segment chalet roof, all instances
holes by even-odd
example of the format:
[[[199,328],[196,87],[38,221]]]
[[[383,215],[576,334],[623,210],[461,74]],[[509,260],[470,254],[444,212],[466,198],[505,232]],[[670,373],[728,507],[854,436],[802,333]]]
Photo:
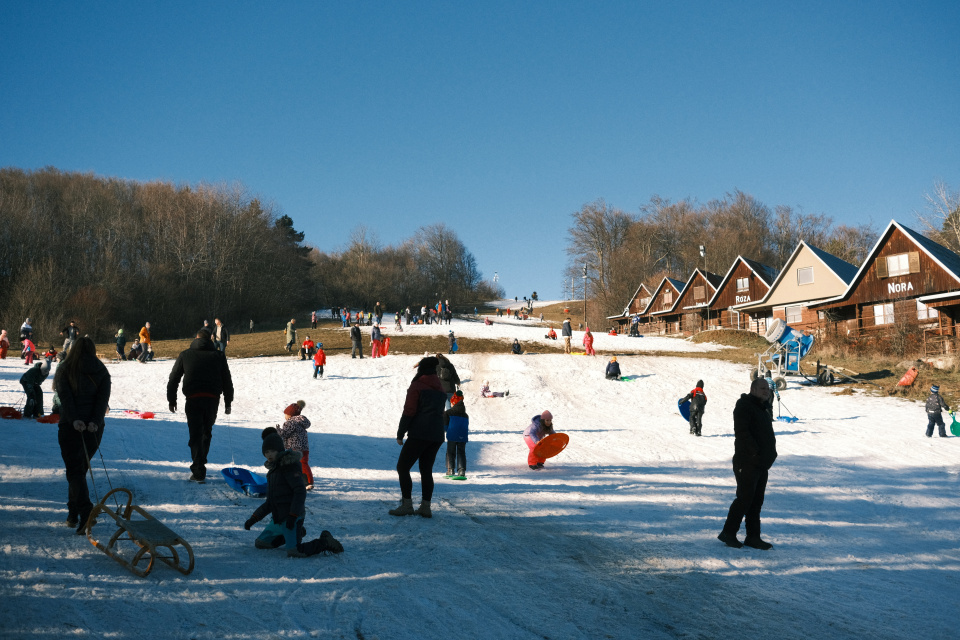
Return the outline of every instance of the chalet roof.
[[[607,317],[608,320],[619,319],[625,318],[630,315],[629,310],[630,303],[637,298],[641,291],[645,289],[652,302],[652,295],[650,294],[650,290],[645,284],[641,283],[641,284],[630,299],[628,303],[624,308],[622,313]],[[638,313],[642,314],[647,309],[641,309]],[[648,302],[649,307],[650,302]]]
[[[672,278],[664,277],[651,296],[651,301],[643,313],[646,313],[665,285],[669,284],[671,286],[679,293],[684,288],[685,282]],[[679,299],[679,294],[670,310],[660,312],[650,313],[650,315],[656,315],[660,313],[666,313],[673,309]]]
[[[738,264],[741,261],[747,265],[763,282],[769,288],[777,276],[777,271],[771,267],[743,257],[741,254],[734,261],[724,277],[716,287],[713,298],[712,296],[707,305],[712,305],[717,295],[730,279]]]
[[[677,305],[685,292],[698,274],[703,275],[709,285],[716,290],[717,285],[722,281],[722,276],[708,272],[702,271],[698,268],[696,268],[685,283],[676,280],[670,279],[679,292],[673,306],[669,309],[649,314],[652,315],[660,315],[675,312]],[[705,303],[683,308],[700,308],[705,307],[707,303]]]
[[[857,267],[831,254],[801,240],[780,271],[767,293],[762,299],[756,302],[749,302],[733,306],[734,309],[760,308],[771,297],[787,272],[786,267],[792,263],[802,249],[806,247],[835,275],[844,283],[849,285],[858,271]],[[825,300],[817,300],[818,303]]]

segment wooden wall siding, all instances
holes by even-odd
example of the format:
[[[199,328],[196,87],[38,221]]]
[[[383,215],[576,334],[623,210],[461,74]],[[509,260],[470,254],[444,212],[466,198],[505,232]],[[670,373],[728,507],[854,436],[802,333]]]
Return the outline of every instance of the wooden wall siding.
[[[650,297],[650,293],[646,291],[641,291],[630,303],[628,309],[629,314],[636,314],[642,312],[646,307]]]
[[[733,274],[717,295],[711,307],[714,311],[728,308],[732,306],[761,300],[767,293],[769,288],[746,263],[741,260],[735,269]],[[749,289],[745,292],[737,292],[737,279],[749,277]]]
[[[786,315],[786,311],[785,307],[775,307],[772,314],[774,318],[778,318],[784,321],[791,327],[798,330],[802,330],[811,331],[816,329],[820,323],[818,312],[807,307],[802,307],[801,312],[801,322],[792,321],[787,322]]]
[[[897,228],[893,227],[890,235],[869,266],[844,304],[863,304],[900,299],[911,298],[959,289],[960,285],[954,278]],[[917,252],[916,260],[910,259],[911,273],[907,275],[880,277],[886,270],[886,257],[898,254],[909,254]],[[878,269],[879,261],[883,261],[883,266]]]
[[[676,308],[680,313],[686,307],[692,307],[698,304],[705,304],[712,296],[714,291],[712,287],[701,273],[697,272],[690,283],[685,289],[679,303]],[[696,299],[695,295],[698,291],[702,293],[702,297]],[[704,305],[704,312],[706,308]]]
[[[669,284],[665,284],[660,290],[649,309],[650,314],[671,309],[678,296],[678,292]],[[670,302],[664,302],[665,295],[668,291],[672,296]]]

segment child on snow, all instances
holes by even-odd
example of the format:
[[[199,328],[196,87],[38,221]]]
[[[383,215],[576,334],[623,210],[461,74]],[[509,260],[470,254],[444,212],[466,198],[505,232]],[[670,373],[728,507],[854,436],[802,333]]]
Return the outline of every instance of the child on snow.
[[[528,455],[528,465],[531,470],[539,470],[544,468],[545,458],[538,457],[534,454],[534,450],[537,444],[546,436],[555,433],[552,422],[552,415],[549,410],[545,410],[539,415],[533,417],[531,423],[524,431],[524,439],[530,451]]]
[[[617,360],[616,356],[611,358],[611,359],[606,368],[605,374],[606,380],[619,380],[621,376],[621,372],[619,364]]]
[[[261,549],[270,549],[284,545],[289,557],[306,557],[324,552],[341,553],[344,547],[326,530],[322,531],[320,537],[308,542],[301,542],[306,532],[302,525],[304,516],[306,491],[300,468],[300,456],[298,452],[285,449],[282,438],[275,428],[269,427],[262,432],[262,452],[266,459],[268,489],[266,500],[243,525],[246,530],[250,530],[252,526],[268,515],[272,515],[272,521],[256,539],[255,546]]]
[[[318,374],[321,379],[323,376],[323,368],[326,363],[326,358],[322,343],[318,342],[316,346],[317,350],[313,358],[314,367],[313,378],[317,380]]]
[[[946,429],[941,410],[945,409],[949,412],[950,408],[939,394],[939,385],[933,385],[930,390],[930,394],[926,400],[925,407],[928,419],[928,423],[926,433],[926,437],[932,437],[934,425],[937,425],[939,429],[939,437],[947,437]]]
[[[683,402],[690,401],[690,415],[689,422],[691,435],[701,436],[702,422],[702,416],[704,412],[707,399],[703,390],[704,381],[698,380],[694,389],[680,400]]]
[[[587,326],[583,341],[583,345],[585,349],[585,354],[588,355],[595,356],[596,354],[593,347],[594,337],[588,326]]]
[[[301,361],[313,356],[313,351],[315,344],[313,340],[307,335],[299,351]]]
[[[22,341],[23,347],[22,356],[25,360],[25,364],[32,366],[36,351],[36,347],[30,338],[24,338]]]
[[[505,397],[509,395],[509,389],[504,392],[494,392],[490,390],[489,383],[487,380],[483,380],[480,392],[481,396],[486,398],[497,397]]]
[[[0,333],[0,359],[6,359],[7,351],[10,345],[10,342],[6,330],[2,330]]]
[[[514,339],[514,341],[511,346],[512,353],[518,355],[522,354],[522,347],[519,342],[518,339]]]
[[[137,360],[143,352],[143,348],[140,342],[139,337],[135,338],[128,355],[126,360]]]
[[[454,477],[458,479],[465,479],[466,468],[465,447],[468,440],[469,420],[463,401],[464,397],[462,391],[457,390],[451,400],[451,407],[444,412],[444,422],[447,442],[446,459],[447,477]]]
[[[306,482],[306,490],[313,490],[313,473],[308,463],[309,455],[309,448],[307,431],[312,423],[301,413],[305,403],[302,399],[284,409],[284,416],[285,422],[277,427],[278,432],[282,438],[286,449],[297,452],[301,454],[300,460],[302,472]]]

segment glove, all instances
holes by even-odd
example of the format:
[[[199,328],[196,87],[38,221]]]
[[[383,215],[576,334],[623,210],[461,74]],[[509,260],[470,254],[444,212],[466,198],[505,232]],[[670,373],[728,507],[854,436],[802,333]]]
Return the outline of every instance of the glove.
[[[177,404],[176,401],[174,401],[169,403],[169,409],[171,413],[176,413],[177,408]]]
[[[225,404],[225,413],[226,415],[230,415],[231,413],[231,405],[229,404]]]
[[[255,523],[255,521],[251,518],[245,521],[244,525],[244,529],[249,531]]]
[[[293,514],[287,516],[285,523],[285,527],[292,530],[296,524],[297,516]]]

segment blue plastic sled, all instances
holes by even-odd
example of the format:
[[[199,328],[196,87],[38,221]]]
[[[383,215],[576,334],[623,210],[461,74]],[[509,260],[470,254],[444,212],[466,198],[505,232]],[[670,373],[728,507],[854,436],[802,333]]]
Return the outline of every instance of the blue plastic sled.
[[[681,415],[688,423],[690,419],[690,411],[691,401],[689,400],[683,401],[681,398],[678,402],[678,408]]]
[[[793,423],[794,423],[798,421],[798,417],[786,416],[780,416],[775,419],[782,422]]]
[[[261,497],[267,493],[267,481],[265,477],[242,468],[225,468],[220,471],[224,477],[226,482],[234,489],[242,492],[250,496]]]

